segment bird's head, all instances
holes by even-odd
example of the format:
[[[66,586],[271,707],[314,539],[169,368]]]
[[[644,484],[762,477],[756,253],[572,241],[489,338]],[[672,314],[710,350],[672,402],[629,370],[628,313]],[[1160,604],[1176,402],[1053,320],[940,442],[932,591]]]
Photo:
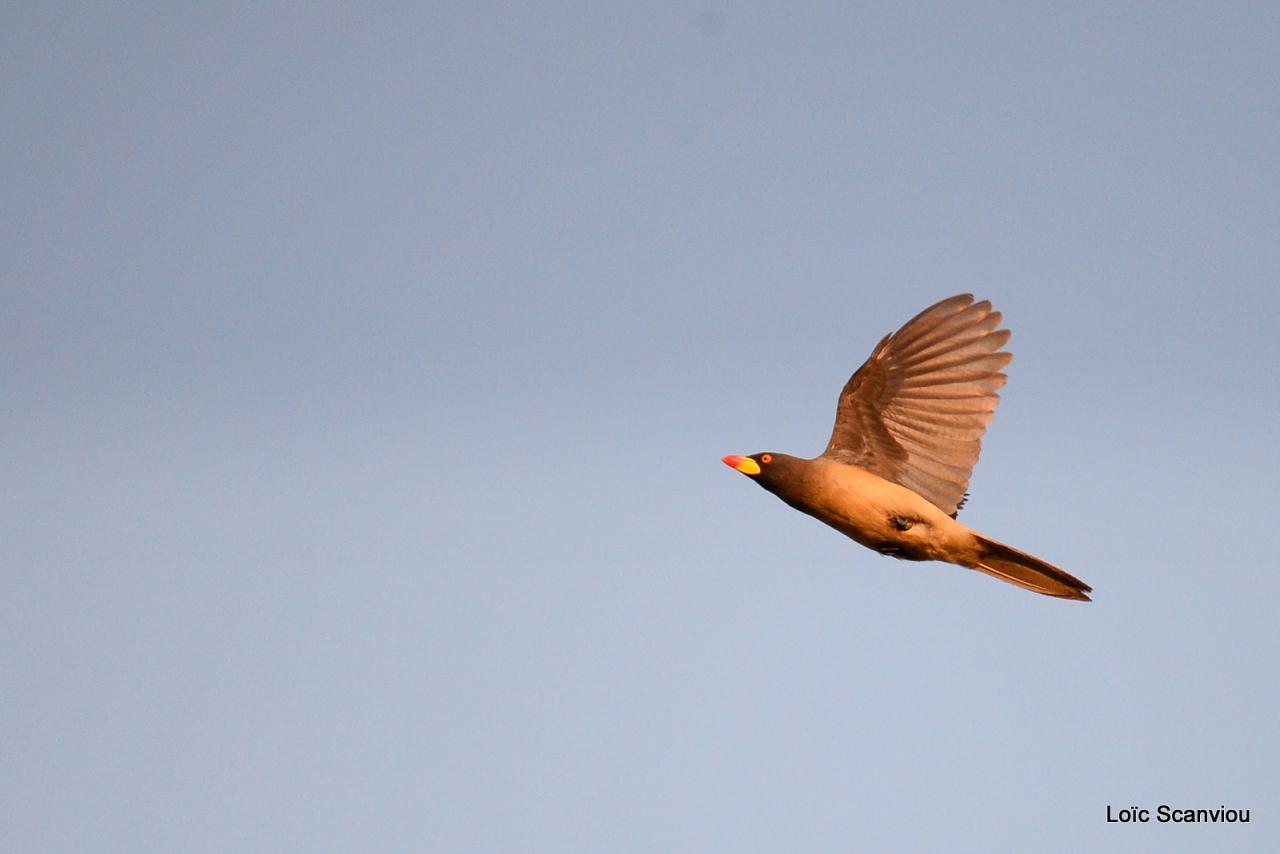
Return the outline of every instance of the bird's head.
[[[768,491],[777,493],[781,484],[785,481],[795,479],[798,473],[794,471],[803,460],[787,455],[775,452],[762,452],[747,456],[729,455],[721,458],[725,464],[748,476]]]

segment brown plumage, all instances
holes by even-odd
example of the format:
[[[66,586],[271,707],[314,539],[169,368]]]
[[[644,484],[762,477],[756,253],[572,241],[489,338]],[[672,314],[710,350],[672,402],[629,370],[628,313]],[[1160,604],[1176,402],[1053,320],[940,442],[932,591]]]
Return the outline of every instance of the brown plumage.
[[[990,539],[955,520],[981,449],[981,438],[994,413],[1006,376],[1002,371],[1013,356],[1002,349],[1012,333],[999,327],[1002,317],[988,301],[976,302],[968,293],[936,303],[881,340],[865,363],[853,374],[840,395],[834,429],[824,454],[810,461],[775,452],[723,459],[789,504],[880,553],[908,560],[939,560],[975,569],[1026,589],[1056,597],[1088,601],[1091,587],[1051,564]]]

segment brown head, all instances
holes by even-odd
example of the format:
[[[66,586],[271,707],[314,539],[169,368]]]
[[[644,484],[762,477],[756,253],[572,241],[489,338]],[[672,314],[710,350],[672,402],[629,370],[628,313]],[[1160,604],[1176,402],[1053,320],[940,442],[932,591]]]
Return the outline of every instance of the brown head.
[[[762,452],[747,456],[729,455],[721,459],[724,463],[744,474],[768,491],[787,500],[807,477],[808,473],[805,468],[810,461],[777,452]]]

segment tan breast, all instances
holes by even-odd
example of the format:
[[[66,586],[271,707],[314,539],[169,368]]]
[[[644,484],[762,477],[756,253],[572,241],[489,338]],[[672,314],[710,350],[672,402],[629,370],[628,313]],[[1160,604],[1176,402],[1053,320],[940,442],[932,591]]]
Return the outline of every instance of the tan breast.
[[[806,479],[803,502],[788,502],[872,549],[881,549],[887,545],[899,545],[925,559],[944,559],[971,541],[971,532],[917,493],[863,469],[819,458],[809,462],[811,476]],[[904,531],[894,520],[909,520],[913,523]]]

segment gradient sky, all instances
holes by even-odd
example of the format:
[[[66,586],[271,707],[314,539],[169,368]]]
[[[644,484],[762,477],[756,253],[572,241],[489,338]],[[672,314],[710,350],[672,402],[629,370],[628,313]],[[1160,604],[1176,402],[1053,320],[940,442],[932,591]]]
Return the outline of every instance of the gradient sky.
[[[680,852],[1277,850],[1280,754],[1275,494],[1280,348],[1280,12],[1275,4],[845,4],[781,11],[775,6],[345,3],[9,4],[0,27],[0,377],[2,388],[0,804],[10,851]],[[725,453],[821,451],[841,385],[878,339],[932,301],[966,290],[993,301],[1013,330],[1011,374],[961,521],[1058,564],[1095,586],[1089,606],[1039,597],[959,568],[885,560],[788,508],[719,463]],[[1106,806],[1251,807],[1249,826],[1107,825]]]

